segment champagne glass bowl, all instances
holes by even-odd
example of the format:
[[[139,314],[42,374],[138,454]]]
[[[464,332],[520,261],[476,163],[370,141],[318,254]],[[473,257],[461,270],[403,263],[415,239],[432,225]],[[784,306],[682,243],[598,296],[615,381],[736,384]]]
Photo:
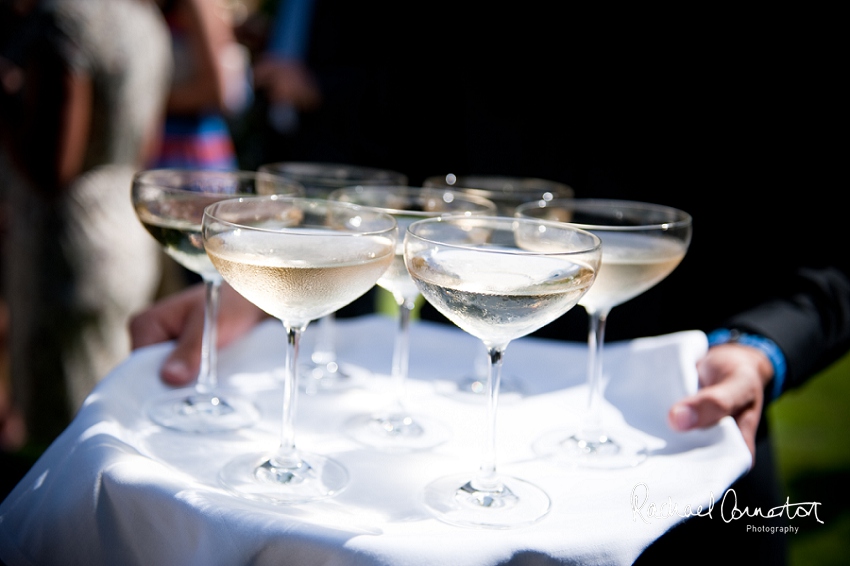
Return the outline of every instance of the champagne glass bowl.
[[[550,201],[529,202],[519,206],[516,211],[517,217],[553,220],[572,223],[599,236],[603,244],[602,262],[599,275],[593,287],[579,302],[589,315],[588,348],[588,402],[582,425],[578,430],[554,430],[544,435],[534,443],[535,450],[540,454],[562,463],[594,468],[617,468],[637,465],[646,458],[646,449],[643,443],[625,430],[613,431],[603,425],[602,413],[603,383],[602,360],[605,324],[611,309],[645,292],[666,278],[679,264],[685,256],[692,235],[692,221],[689,214],[671,207],[633,201],[598,199],[558,199]]]
[[[399,324],[394,347],[392,370],[396,400],[392,406],[372,414],[359,415],[346,424],[345,430],[348,435],[366,445],[388,450],[424,449],[438,445],[448,438],[448,428],[433,418],[412,414],[408,408],[406,389],[409,370],[409,351],[410,347],[409,324],[420,293],[410,276],[404,263],[402,241],[396,246],[396,255],[392,265],[376,283],[392,294],[399,309]],[[329,195],[328,199],[372,207],[391,215],[396,219],[401,234],[414,221],[431,217],[456,215],[467,216],[496,214],[496,205],[485,199],[445,189],[398,186],[355,186],[336,190]]]
[[[398,172],[381,168],[334,162],[283,161],[262,164],[257,170],[285,177],[301,184],[305,187],[307,197],[326,199],[331,191],[344,187],[356,185],[406,185],[408,181],[407,176]],[[317,324],[316,341],[310,358],[302,363],[301,370],[305,378],[301,384],[310,395],[321,392],[338,392],[354,386],[354,375],[366,373],[365,369],[356,367],[339,361],[336,354],[336,334],[335,313],[330,313],[319,320]]]
[[[159,242],[166,253],[185,268],[200,275],[205,285],[205,313],[200,370],[193,390],[178,389],[161,398],[154,399],[145,410],[153,421],[170,429],[201,433],[229,431],[251,425],[260,417],[252,402],[233,393],[222,394],[218,386],[216,345],[218,301],[221,277],[207,256],[202,240],[201,229],[204,207],[219,200],[247,194],[278,194],[303,195],[304,189],[300,184],[272,174],[243,171],[217,171],[174,169],[155,169],[138,172],[133,179],[131,195],[136,214],[149,233]]]
[[[572,308],[591,286],[595,278],[601,256],[601,245],[599,237],[570,225],[531,219],[474,217],[440,217],[416,221],[408,227],[404,241],[404,258],[410,274],[426,300],[459,327],[483,342],[491,364],[487,380],[486,434],[481,443],[481,464],[477,473],[459,473],[435,480],[425,488],[425,506],[440,520],[459,526],[495,528],[510,528],[532,524],[548,513],[551,500],[541,488],[521,479],[496,472],[496,416],[502,361],[509,343],[546,325]]]
[[[344,466],[333,458],[296,448],[294,438],[294,419],[297,395],[296,371],[300,337],[311,321],[326,315],[353,301],[373,287],[393,261],[397,239],[397,226],[393,217],[376,210],[328,200],[269,196],[240,198],[216,203],[206,209],[203,222],[203,240],[211,260],[223,277],[235,290],[264,311],[282,322],[287,338],[280,442],[276,450],[245,454],[225,465],[220,474],[222,485],[239,496],[274,503],[299,503],[335,496],[348,485],[348,473]]]
[[[368,185],[401,186],[407,184],[407,176],[399,172],[380,168],[341,163],[321,162],[282,161],[262,165],[257,169],[262,172],[270,173],[288,178],[304,185],[308,198],[327,198],[332,191],[343,187],[359,185],[364,186]]]

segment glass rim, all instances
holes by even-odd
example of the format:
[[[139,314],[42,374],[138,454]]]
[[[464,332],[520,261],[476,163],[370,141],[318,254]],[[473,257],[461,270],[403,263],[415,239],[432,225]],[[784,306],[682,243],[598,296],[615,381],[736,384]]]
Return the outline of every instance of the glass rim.
[[[563,221],[565,223],[580,227],[586,230],[620,232],[659,230],[666,231],[691,227],[693,222],[691,215],[683,210],[667,205],[622,199],[586,198],[558,198],[560,199],[529,201],[516,207],[515,216],[519,218],[534,218],[536,217],[522,215],[527,210],[544,210],[548,208],[556,208],[560,205],[567,209],[573,208],[584,211],[602,211],[609,210],[611,206],[619,207],[624,210],[647,211],[672,214],[676,218],[666,222],[656,222],[644,224],[628,225],[610,225]]]
[[[208,205],[204,210],[202,225],[207,226],[206,218],[211,218],[218,222],[235,228],[260,232],[305,236],[320,235],[302,232],[295,227],[266,228],[248,225],[223,219],[215,215],[215,209],[231,205],[237,202],[253,201],[257,202],[268,201],[290,202],[294,204],[302,203],[310,205],[347,209],[353,212],[360,211],[375,215],[389,221],[390,225],[385,228],[355,232],[351,231],[328,230],[322,232],[320,236],[365,236],[382,235],[397,230],[398,226],[396,220],[392,215],[367,207],[350,203],[331,201],[324,199],[282,195],[251,195],[224,199]]]
[[[480,217],[484,215],[485,211],[491,213],[486,215],[491,216],[498,211],[497,205],[488,199],[483,197],[466,193],[449,188],[435,187],[422,187],[403,185],[349,185],[332,191],[327,198],[336,202],[348,202],[336,200],[335,195],[340,195],[361,192],[373,192],[391,190],[399,191],[394,194],[419,194],[426,195],[433,194],[434,196],[450,194],[456,199],[471,203],[479,204],[483,207],[480,212],[466,210],[457,212],[447,211],[438,212],[418,211],[358,203],[350,203],[383,211],[393,215],[406,216],[420,216],[424,219],[440,216],[448,216],[453,214],[470,213]]]
[[[132,178],[132,184],[134,188],[139,186],[154,187],[170,192],[181,193],[190,193],[198,195],[244,194],[248,195],[253,193],[227,193],[200,191],[182,188],[176,184],[182,184],[183,180],[193,178],[231,178],[237,180],[250,179],[268,179],[281,182],[296,190],[300,194],[306,194],[306,188],[298,181],[272,172],[244,170],[225,170],[182,168],[155,168],[136,171]],[[168,179],[174,179],[174,184],[167,183]]]
[[[257,171],[270,173],[287,177],[294,176],[303,177],[303,179],[295,178],[299,182],[304,183],[308,179],[342,187],[362,181],[376,181],[390,179],[407,180],[407,175],[398,171],[376,167],[329,161],[277,161],[260,164]],[[341,177],[332,174],[333,171],[347,171],[357,174],[357,178]]]
[[[542,190],[547,191],[558,191],[557,195],[553,193],[553,198],[568,198],[575,194],[573,187],[566,183],[545,178],[508,175],[491,175],[477,174],[453,175],[455,181],[451,182],[447,179],[451,174],[446,175],[435,175],[427,177],[423,183],[433,183],[438,186],[443,186],[457,190],[468,191],[476,191],[504,196],[520,196],[531,193],[538,193]],[[488,183],[496,183],[501,181],[516,184],[509,188],[502,188],[495,186],[483,186]]]
[[[601,250],[602,242],[598,236],[577,226],[566,223],[532,218],[500,216],[479,216],[442,216],[427,218],[411,223],[405,231],[405,237],[409,235],[424,242],[456,249],[474,250],[487,253],[517,255],[552,256],[583,255]],[[561,230],[577,233],[589,238],[593,242],[592,246],[577,249],[551,252],[501,248],[484,248],[479,245],[444,242],[416,234],[414,230],[425,224],[444,223],[455,223],[459,221],[470,222],[479,222],[484,225],[495,220],[500,224],[513,223],[513,226],[518,222],[541,226],[546,226]]]

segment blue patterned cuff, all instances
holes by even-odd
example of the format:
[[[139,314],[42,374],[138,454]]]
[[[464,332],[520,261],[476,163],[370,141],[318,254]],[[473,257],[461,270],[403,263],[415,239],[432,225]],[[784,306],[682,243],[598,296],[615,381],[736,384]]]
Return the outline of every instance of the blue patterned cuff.
[[[786,362],[784,354],[774,341],[759,335],[744,333],[734,329],[718,329],[711,332],[708,336],[709,347],[726,343],[736,343],[755,348],[763,352],[771,362],[774,371],[773,384],[773,399],[777,399],[782,392],[786,373]]]

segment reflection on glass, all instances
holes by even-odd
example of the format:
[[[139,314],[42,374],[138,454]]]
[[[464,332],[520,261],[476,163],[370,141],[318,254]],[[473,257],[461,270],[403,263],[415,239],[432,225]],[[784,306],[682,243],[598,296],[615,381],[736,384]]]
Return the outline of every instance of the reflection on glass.
[[[556,430],[545,435],[535,443],[536,451],[554,460],[585,467],[616,468],[637,465],[647,457],[644,444],[624,431],[612,431],[602,423],[602,392],[603,386],[602,359],[605,324],[612,308],[626,302],[650,289],[666,278],[683,260],[690,242],[692,229],[690,216],[685,212],[669,207],[639,202],[598,199],[566,199],[523,204],[516,211],[517,217],[546,219],[572,223],[599,236],[603,244],[602,264],[596,283],[580,302],[589,315],[588,404],[582,427],[575,431]]]
[[[219,294],[221,277],[206,254],[201,235],[201,226],[204,207],[220,200],[248,194],[276,194],[303,195],[305,189],[298,183],[272,174],[243,171],[215,171],[172,169],[159,169],[139,172],[133,177],[132,200],[137,216],[148,231],[161,245],[167,254],[184,267],[202,277],[206,289],[205,312],[200,369],[193,391],[177,390],[148,404],[147,411],[152,420],[165,427],[186,432],[217,432],[238,429],[258,421],[259,415],[252,403],[232,393],[225,395],[218,390],[216,337]]]
[[[394,348],[392,373],[395,389],[395,404],[377,413],[357,416],[345,426],[345,433],[364,444],[387,450],[405,450],[430,448],[447,440],[449,431],[444,424],[432,418],[412,414],[408,408],[406,389],[409,371],[410,321],[417,299],[421,296],[404,263],[402,246],[400,241],[393,264],[378,281],[378,285],[392,294],[399,309],[399,325]],[[329,199],[372,207],[392,215],[399,225],[400,235],[414,221],[430,217],[457,215],[494,215],[497,207],[488,200],[450,190],[399,186],[379,186],[371,187],[357,186],[340,189],[330,194]]]
[[[458,191],[488,199],[496,204],[500,216],[513,217],[517,206],[530,201],[548,201],[559,198],[571,198],[575,193],[569,185],[555,181],[533,177],[522,177],[498,175],[457,175],[449,173],[428,177],[423,184],[427,187],[448,187]],[[474,359],[471,372],[456,379],[456,389],[447,391],[450,397],[465,401],[480,402],[484,400],[488,362],[485,356],[481,355]],[[502,377],[502,392],[518,396],[522,394],[520,379],[507,375]]]
[[[295,448],[294,421],[297,394],[296,371],[300,337],[310,322],[340,308],[366,293],[393,262],[397,237],[396,222],[391,216],[358,206],[324,200],[283,197],[247,197],[217,203],[206,209],[203,224],[203,238],[209,256],[223,277],[235,290],[264,311],[282,322],[287,336],[283,410],[280,441],[277,449],[237,457],[222,469],[219,479],[227,489],[243,497],[275,503],[296,503],[331,497],[343,490],[349,482],[347,469],[333,458]]]
[[[509,343],[546,325],[571,309],[591,286],[596,276],[601,254],[601,243],[596,236],[569,225],[538,220],[497,217],[448,217],[421,220],[410,225],[404,239],[404,258],[409,271],[425,299],[460,328],[483,341],[490,361],[486,392],[486,436],[481,443],[481,464],[477,473],[462,473],[438,479],[425,488],[425,504],[437,518],[451,524],[470,527],[509,528],[532,524],[548,513],[551,501],[545,491],[526,481],[498,473],[496,469],[496,416],[502,362]]]
[[[406,175],[392,170],[341,163],[320,162],[283,161],[261,165],[257,170],[273,173],[293,180],[303,185],[309,198],[326,198],[335,189],[355,185],[406,185],[408,181]],[[346,389],[353,385],[353,376],[360,373],[367,373],[365,369],[341,362],[337,359],[335,335],[336,329],[334,312],[317,321],[316,343],[309,359],[301,365],[300,372],[303,378],[302,386],[309,395],[321,392],[334,392]]]

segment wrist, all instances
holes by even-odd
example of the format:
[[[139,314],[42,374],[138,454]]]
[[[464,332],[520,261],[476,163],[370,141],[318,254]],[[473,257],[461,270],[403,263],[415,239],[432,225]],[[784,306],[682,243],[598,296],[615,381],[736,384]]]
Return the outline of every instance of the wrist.
[[[769,362],[772,369],[773,376],[772,399],[776,398],[782,393],[786,371],[786,362],[784,354],[777,344],[772,340],[760,335],[743,332],[736,329],[724,329],[716,329],[708,335],[709,347],[725,344],[735,344],[756,349],[764,355]]]

